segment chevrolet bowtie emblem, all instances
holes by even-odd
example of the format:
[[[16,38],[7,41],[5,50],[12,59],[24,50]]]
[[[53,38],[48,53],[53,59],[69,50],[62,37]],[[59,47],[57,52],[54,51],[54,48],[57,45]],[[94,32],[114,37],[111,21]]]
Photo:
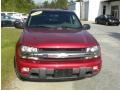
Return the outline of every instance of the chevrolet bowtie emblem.
[[[63,58],[69,56],[65,53],[61,53],[57,55],[56,54],[56,58]]]

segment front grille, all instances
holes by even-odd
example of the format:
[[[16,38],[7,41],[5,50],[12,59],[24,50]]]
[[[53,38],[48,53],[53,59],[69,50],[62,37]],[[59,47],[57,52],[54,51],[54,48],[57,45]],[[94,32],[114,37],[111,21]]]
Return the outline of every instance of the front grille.
[[[72,59],[70,60],[77,59],[82,59],[88,56],[90,56],[86,53],[86,49],[84,48],[66,48],[68,49],[64,48],[58,48],[60,49],[52,48],[46,48],[48,49],[44,48],[46,49],[40,49],[39,48],[38,53],[34,53],[33,57],[38,57],[39,59],[46,60],[57,60],[55,59],[60,60],[65,60]]]
[[[41,53],[60,53],[58,52],[62,53],[60,52],[68,53],[72,53],[85,52],[87,50],[84,48],[46,48],[48,49],[45,48],[43,49],[38,49],[38,52]]]

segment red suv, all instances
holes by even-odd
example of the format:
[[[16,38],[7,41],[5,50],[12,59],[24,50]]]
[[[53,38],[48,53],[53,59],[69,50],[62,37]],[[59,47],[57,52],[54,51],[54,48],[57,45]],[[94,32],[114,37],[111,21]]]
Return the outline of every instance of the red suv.
[[[87,24],[82,25],[80,21],[74,12],[66,10],[54,9],[35,9],[30,12],[30,13],[25,25],[24,25],[24,29],[16,45],[15,62],[15,70],[17,75],[19,79],[26,80],[35,80],[56,79],[69,79],[73,78],[76,79],[88,77],[96,75],[100,71],[102,62],[101,59],[101,54],[100,47],[98,43],[94,37],[89,33],[85,30],[90,29],[90,26]],[[23,27],[18,25],[17,27],[19,28],[23,28]]]

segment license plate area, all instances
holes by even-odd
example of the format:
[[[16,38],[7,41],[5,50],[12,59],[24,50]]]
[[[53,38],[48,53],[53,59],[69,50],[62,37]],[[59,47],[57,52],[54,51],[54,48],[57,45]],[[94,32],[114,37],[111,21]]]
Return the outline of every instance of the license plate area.
[[[55,69],[54,72],[54,77],[71,77],[72,76],[73,70],[71,69]]]

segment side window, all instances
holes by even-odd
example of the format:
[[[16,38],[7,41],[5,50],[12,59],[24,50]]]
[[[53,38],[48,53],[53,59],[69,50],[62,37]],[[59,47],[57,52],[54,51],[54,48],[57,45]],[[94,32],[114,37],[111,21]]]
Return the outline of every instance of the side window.
[[[105,14],[104,17],[104,19],[107,19],[108,18]]]
[[[104,15],[102,15],[101,14],[100,19],[104,19]]]
[[[75,15],[71,15],[71,21],[70,19],[71,23],[71,24],[78,25],[79,25],[79,22]]]

